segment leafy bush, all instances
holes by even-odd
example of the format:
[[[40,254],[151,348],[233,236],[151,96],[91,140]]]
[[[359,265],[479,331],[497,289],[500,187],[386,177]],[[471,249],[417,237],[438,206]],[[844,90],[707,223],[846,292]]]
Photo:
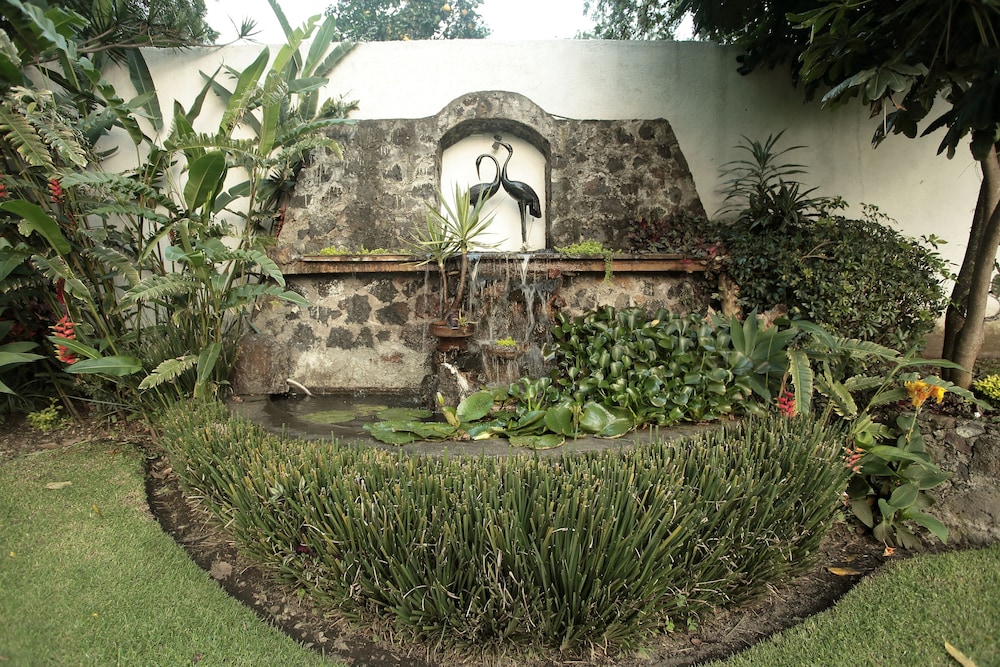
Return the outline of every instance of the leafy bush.
[[[866,206],[862,221],[837,216],[826,216],[808,225],[789,225],[777,232],[751,232],[748,228],[732,225],[720,225],[718,229],[727,250],[726,270],[739,286],[739,298],[742,308],[768,310],[780,304],[786,305],[791,316],[827,326],[845,337],[871,341],[902,350],[920,344],[924,336],[933,329],[946,304],[946,296],[939,279],[947,273],[947,263],[936,252],[936,237],[925,238],[924,243],[905,237],[884,224],[888,219],[872,206]]]
[[[972,384],[977,393],[984,397],[994,405],[1000,405],[1000,375],[996,374],[991,374],[977,380]]]
[[[946,262],[935,252],[940,239],[927,237],[922,244],[889,228],[893,221],[872,205],[864,205],[862,220],[849,219],[833,212],[846,206],[840,198],[812,197],[794,177],[806,172],[803,165],[782,162],[784,155],[803,146],[776,150],[781,133],[760,142],[745,139],[737,148],[749,155],[723,166],[725,205],[719,214],[735,213],[735,220],[716,225],[717,235],[726,249],[726,270],[739,287],[740,306],[764,312],[783,304],[792,316],[828,327],[845,337],[871,341],[904,350],[922,343],[923,336],[932,331],[947,302],[940,278],[949,276]]]
[[[800,571],[810,561],[839,503],[845,480],[838,449],[827,444],[840,438],[805,418],[752,420],[687,440],[560,457],[460,458],[405,456],[373,448],[291,440],[265,433],[257,426],[184,407],[163,424],[163,441],[190,492],[202,498],[248,552],[326,606],[394,627],[400,634],[443,645],[576,649],[627,647],[719,605],[737,603]]]

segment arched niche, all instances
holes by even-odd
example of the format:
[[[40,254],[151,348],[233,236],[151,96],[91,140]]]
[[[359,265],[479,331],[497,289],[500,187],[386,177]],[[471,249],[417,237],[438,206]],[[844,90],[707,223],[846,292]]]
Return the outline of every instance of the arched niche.
[[[483,214],[490,217],[490,228],[480,239],[479,249],[489,251],[523,251],[540,250],[548,247],[547,218],[550,168],[545,154],[533,141],[521,137],[532,134],[523,130],[515,133],[495,122],[487,131],[475,131],[482,123],[468,123],[446,136],[441,143],[440,168],[440,185],[442,192],[449,196],[458,188],[466,190],[479,183],[499,185],[500,175],[499,170],[506,167],[508,179],[525,183],[538,197],[541,215],[536,219],[525,209],[523,230],[521,212],[516,199],[500,187],[485,205]],[[509,145],[512,149],[509,153],[503,144]]]

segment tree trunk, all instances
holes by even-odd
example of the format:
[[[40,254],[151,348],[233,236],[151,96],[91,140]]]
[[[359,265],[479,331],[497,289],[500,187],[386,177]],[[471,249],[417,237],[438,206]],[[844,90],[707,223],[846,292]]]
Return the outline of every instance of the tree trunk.
[[[967,248],[946,315],[943,357],[961,365],[965,370],[948,370],[944,376],[964,389],[971,385],[973,369],[984,339],[985,318],[993,270],[1000,238],[1000,163],[995,145],[985,160],[981,161],[983,178],[974,219]]]

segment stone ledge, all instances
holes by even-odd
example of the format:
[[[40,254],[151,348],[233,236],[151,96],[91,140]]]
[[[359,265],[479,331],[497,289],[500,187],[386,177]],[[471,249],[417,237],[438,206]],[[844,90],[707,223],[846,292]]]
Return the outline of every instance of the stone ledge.
[[[718,265],[718,260],[693,259],[678,255],[612,255],[609,268],[606,258],[591,256],[572,256],[549,253],[479,253],[479,262],[530,260],[527,273],[542,273],[554,269],[564,273],[605,273],[610,267],[611,273],[685,273],[704,272]],[[278,265],[284,275],[348,274],[369,273],[422,273],[428,270],[435,271],[435,267],[425,263],[419,257],[410,255],[317,255],[303,257]]]

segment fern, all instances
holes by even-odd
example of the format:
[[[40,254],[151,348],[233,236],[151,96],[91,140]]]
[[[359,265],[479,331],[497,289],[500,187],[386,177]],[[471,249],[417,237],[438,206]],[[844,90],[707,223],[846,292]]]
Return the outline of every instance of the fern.
[[[143,279],[125,293],[122,299],[122,307],[128,307],[141,302],[156,301],[168,296],[175,296],[196,293],[201,283],[195,279],[179,274],[149,276]]]
[[[119,251],[109,248],[100,246],[89,249],[86,254],[109,266],[116,274],[123,276],[131,287],[140,282],[140,276],[135,264],[135,260]]]

